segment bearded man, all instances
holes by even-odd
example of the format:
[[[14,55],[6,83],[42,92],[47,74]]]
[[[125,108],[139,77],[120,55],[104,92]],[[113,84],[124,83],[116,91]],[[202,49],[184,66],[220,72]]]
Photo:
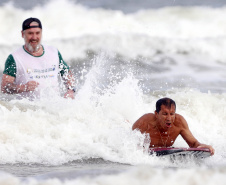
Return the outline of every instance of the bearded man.
[[[25,20],[22,25],[22,29],[21,33],[24,40],[25,44],[9,55],[5,63],[5,68],[3,74],[1,86],[1,90],[3,93],[14,94],[19,94],[23,97],[31,98],[32,99],[40,97],[40,94],[43,89],[54,90],[50,92],[59,92],[58,74],[60,74],[65,83],[67,90],[63,97],[70,98],[74,99],[75,87],[75,79],[70,71],[68,66],[64,61],[59,51],[54,47],[41,44],[42,34],[42,25],[39,19],[31,17]]]

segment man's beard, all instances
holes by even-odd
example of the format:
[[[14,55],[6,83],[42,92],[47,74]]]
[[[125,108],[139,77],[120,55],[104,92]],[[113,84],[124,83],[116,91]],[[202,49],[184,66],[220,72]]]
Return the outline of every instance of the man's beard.
[[[31,47],[33,46],[29,43],[27,43],[26,46],[28,50],[32,53],[36,52],[40,49],[41,45],[40,43],[35,47]]]
[[[39,51],[39,50],[41,46],[41,42],[42,38],[39,39],[39,44],[38,42],[37,46],[33,47],[30,42],[33,40],[31,40],[29,41],[26,37],[25,35],[24,39],[26,48],[27,48],[29,52],[33,53]]]

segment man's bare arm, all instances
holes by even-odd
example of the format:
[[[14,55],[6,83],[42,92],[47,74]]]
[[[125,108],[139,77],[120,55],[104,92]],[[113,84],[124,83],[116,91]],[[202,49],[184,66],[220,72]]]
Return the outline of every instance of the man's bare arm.
[[[15,84],[15,77],[10,76],[5,74],[3,74],[1,86],[1,90],[3,93],[14,94],[25,92],[28,92],[36,90],[34,89],[40,84],[34,81],[30,81],[25,84],[21,84],[19,85]]]
[[[63,80],[65,81],[65,84],[67,88],[67,91],[64,96],[66,98],[70,98],[74,99],[75,87],[75,79],[71,71],[68,72],[68,73],[63,76]]]
[[[200,143],[193,135],[190,130],[186,121],[183,117],[179,115],[180,116],[179,120],[180,119],[182,129],[180,134],[187,143],[190,146],[188,147],[195,148],[208,148],[213,156],[214,152],[214,148],[213,150],[212,146]]]

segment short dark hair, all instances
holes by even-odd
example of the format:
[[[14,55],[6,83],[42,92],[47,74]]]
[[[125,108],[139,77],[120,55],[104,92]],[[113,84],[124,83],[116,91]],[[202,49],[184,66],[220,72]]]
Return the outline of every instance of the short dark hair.
[[[156,103],[156,111],[158,114],[161,109],[161,105],[165,105],[167,108],[171,108],[172,104],[173,105],[175,106],[175,110],[176,110],[176,105],[175,101],[169,98],[165,97],[166,98],[159,99]]]

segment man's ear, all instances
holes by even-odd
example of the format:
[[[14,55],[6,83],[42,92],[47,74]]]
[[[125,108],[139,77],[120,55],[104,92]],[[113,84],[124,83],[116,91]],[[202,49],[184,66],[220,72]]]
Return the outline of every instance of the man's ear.
[[[157,119],[158,115],[157,111],[155,111],[155,112],[155,116]]]
[[[24,34],[22,30],[21,33],[22,38],[24,38]]]

